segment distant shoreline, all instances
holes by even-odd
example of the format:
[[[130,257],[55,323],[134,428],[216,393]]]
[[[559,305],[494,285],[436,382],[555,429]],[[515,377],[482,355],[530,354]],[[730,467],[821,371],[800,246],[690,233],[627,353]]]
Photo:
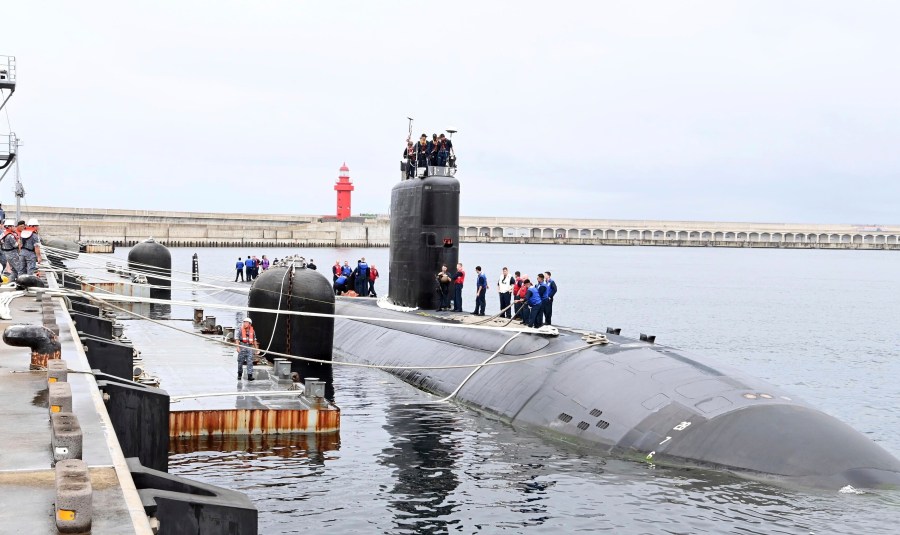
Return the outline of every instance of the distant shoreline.
[[[41,220],[42,235],[68,241],[109,243],[118,246],[131,246],[150,237],[169,247],[387,247],[390,239],[390,216],[369,214],[338,221],[332,216],[311,216],[280,214],[242,214],[101,209],[30,206],[26,215]],[[463,243],[544,244],[625,246],[886,250],[900,250],[900,225],[798,224],[631,220],[491,217],[462,216],[460,220],[459,241]]]

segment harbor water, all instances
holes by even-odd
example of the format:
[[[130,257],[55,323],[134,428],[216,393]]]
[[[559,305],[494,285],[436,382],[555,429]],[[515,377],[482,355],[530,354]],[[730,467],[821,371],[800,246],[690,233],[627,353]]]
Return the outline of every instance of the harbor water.
[[[173,473],[246,492],[260,509],[260,532],[269,534],[327,530],[334,533],[560,533],[567,532],[654,533],[896,533],[900,518],[900,491],[846,492],[787,488],[708,471],[659,466],[607,456],[525,431],[453,404],[442,403],[383,372],[335,366],[336,403],[343,409],[340,436],[190,442],[173,444],[169,467]],[[600,330],[618,326],[626,336],[655,335],[657,343],[708,356],[776,384],[864,433],[895,455],[900,455],[900,331],[898,271],[900,255],[887,251],[848,251],[465,244],[459,254],[467,272],[463,309],[474,308],[474,266],[482,265],[489,277],[488,314],[500,308],[495,286],[502,266],[531,275],[550,270],[560,289],[554,307],[554,324]],[[270,259],[296,253],[315,258],[319,271],[328,277],[334,260],[354,262],[363,255],[382,272],[375,290],[387,294],[388,249],[172,249],[173,267],[188,280],[192,254],[198,253],[202,280],[233,279],[236,257],[266,254]],[[234,312],[216,313],[210,305],[206,310],[227,325]],[[172,317],[190,317],[190,311],[172,307]],[[175,299],[189,294],[176,283]]]

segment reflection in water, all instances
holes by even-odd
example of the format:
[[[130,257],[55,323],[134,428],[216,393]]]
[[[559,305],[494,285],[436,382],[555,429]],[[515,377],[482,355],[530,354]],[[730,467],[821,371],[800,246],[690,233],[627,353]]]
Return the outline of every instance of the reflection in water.
[[[272,455],[283,459],[298,458],[305,458],[312,464],[323,465],[330,452],[339,451],[340,441],[340,434],[336,432],[323,434],[302,434],[223,436],[201,436],[179,439],[171,439],[169,443],[170,455],[179,455],[200,452],[228,452]]]
[[[391,437],[392,446],[385,448],[379,460],[380,464],[394,468],[395,484],[390,493],[396,496],[390,502],[396,512],[393,517],[398,528],[412,530],[416,533],[447,533],[451,514],[457,506],[447,498],[459,486],[459,480],[455,472],[456,461],[461,457],[460,445],[455,435],[460,431],[456,415],[451,408],[444,409],[431,405],[412,404],[398,407],[392,407],[387,414],[387,422],[384,427]]]

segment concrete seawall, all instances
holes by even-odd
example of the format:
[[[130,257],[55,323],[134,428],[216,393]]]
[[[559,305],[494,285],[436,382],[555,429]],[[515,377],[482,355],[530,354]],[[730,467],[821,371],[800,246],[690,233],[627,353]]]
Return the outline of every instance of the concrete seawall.
[[[216,213],[72,208],[31,206],[26,215],[41,220],[43,235],[74,241],[105,241],[121,246],[129,246],[151,237],[167,246],[214,247],[252,246],[279,247],[388,247],[390,232],[390,216],[355,217],[339,222],[330,217],[305,215]],[[676,221],[474,217],[460,217],[460,241],[466,243],[499,243],[640,246],[791,248],[900,250],[900,225],[801,224]]]

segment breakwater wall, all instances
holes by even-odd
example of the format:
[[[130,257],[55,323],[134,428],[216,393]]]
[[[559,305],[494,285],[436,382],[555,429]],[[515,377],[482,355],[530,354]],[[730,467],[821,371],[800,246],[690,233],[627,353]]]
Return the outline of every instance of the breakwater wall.
[[[333,217],[306,215],[182,212],[30,206],[26,216],[41,219],[43,235],[74,241],[105,241],[121,246],[129,246],[151,237],[167,246],[214,247],[251,246],[290,247],[385,247],[389,244],[390,216],[355,217],[337,222]],[[735,247],[900,250],[900,225],[860,224],[803,224],[591,219],[490,217],[460,216],[460,241],[466,243],[499,243],[643,246]]]
[[[26,216],[40,219],[42,235],[59,239],[83,242],[109,242],[119,246],[131,246],[151,237],[164,245],[174,247],[239,247],[243,246],[276,247],[387,247],[389,242],[389,220],[387,216],[355,217],[342,221],[320,216],[225,213],[214,213],[72,208],[30,206]]]

